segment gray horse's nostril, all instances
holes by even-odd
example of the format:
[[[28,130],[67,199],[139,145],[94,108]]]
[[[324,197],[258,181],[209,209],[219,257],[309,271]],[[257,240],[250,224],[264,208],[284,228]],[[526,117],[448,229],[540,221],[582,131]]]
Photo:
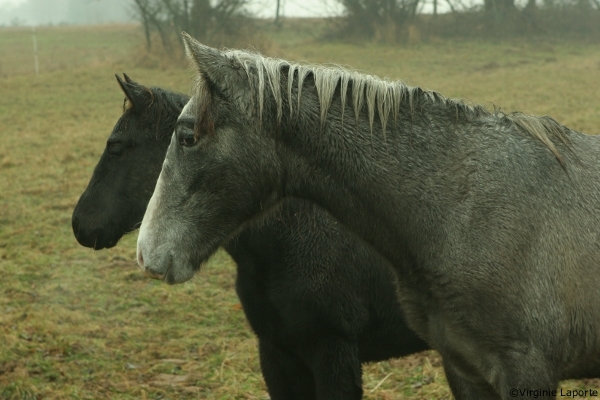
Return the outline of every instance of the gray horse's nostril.
[[[144,260],[143,255],[141,249],[138,252],[137,257],[137,261],[139,266],[143,269],[145,268],[144,265]]]

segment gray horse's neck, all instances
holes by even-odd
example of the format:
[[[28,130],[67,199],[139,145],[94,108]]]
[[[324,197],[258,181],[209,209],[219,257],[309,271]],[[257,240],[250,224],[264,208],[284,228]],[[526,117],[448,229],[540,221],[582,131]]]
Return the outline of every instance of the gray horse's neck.
[[[422,114],[405,109],[401,110],[397,123],[388,122],[387,133],[383,136],[380,122],[376,119],[372,132],[367,118],[360,118],[357,124],[351,112],[345,111],[346,116],[342,124],[339,102],[335,100],[323,128],[319,124],[317,103],[306,100],[301,114],[284,120],[282,155],[289,177],[301,177],[287,181],[286,195],[305,197],[323,206],[369,242],[388,244],[378,250],[388,257],[397,257],[398,244],[389,242],[390,237],[403,237],[402,248],[409,246],[416,250],[426,245],[425,241],[429,242],[442,239],[435,237],[444,234],[437,225],[441,206],[460,201],[465,171],[454,171],[454,177],[450,179],[449,174],[461,153],[456,130],[461,130],[464,123],[449,119],[450,112],[443,110],[434,116],[440,121],[431,121],[432,114]]]
[[[539,214],[552,214],[552,209],[529,195],[534,189],[541,198],[550,194],[548,187],[567,184],[569,178],[553,151],[534,135],[518,130],[511,118],[488,113],[470,114],[433,100],[422,99],[412,107],[402,106],[397,121],[388,121],[385,137],[377,117],[372,130],[364,110],[357,122],[347,109],[342,124],[340,102],[335,99],[322,128],[319,123],[319,108],[315,93],[307,87],[300,114],[284,119],[282,129],[283,159],[290,178],[285,189],[288,195],[306,197],[322,206],[369,242],[376,243],[377,250],[392,260],[409,256],[424,262],[433,263],[441,252],[434,249],[447,243],[450,232],[460,231],[467,219],[486,217],[477,213],[470,214],[472,209],[525,207]],[[507,215],[498,215],[499,220],[528,219],[535,215],[524,210],[522,216],[506,211]],[[556,140],[556,147],[565,155],[571,154],[561,142]],[[575,174],[574,162],[569,167]]]

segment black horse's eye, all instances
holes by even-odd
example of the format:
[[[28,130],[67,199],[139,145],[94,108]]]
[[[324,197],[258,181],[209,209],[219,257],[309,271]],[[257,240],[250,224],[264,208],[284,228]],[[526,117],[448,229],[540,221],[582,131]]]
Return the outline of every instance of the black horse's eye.
[[[107,151],[109,155],[111,158],[115,158],[119,157],[123,154],[125,147],[122,143],[118,142],[107,143]]]

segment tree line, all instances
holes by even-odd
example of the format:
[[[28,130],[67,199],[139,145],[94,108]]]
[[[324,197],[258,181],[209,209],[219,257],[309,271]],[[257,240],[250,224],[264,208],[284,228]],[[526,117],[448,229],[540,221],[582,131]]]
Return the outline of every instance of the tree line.
[[[381,39],[395,41],[403,38],[416,26],[422,31],[431,31],[444,36],[452,35],[509,36],[537,33],[544,35],[585,34],[600,33],[600,0],[527,0],[523,3],[517,3],[513,0],[486,0],[475,4],[467,0],[336,0],[343,8],[344,12],[342,16],[334,18],[337,36]],[[252,16],[248,14],[246,6],[254,0],[133,0],[133,12],[144,28],[147,48],[152,50],[156,37],[168,53],[180,42],[179,35],[184,30],[205,43],[217,45],[228,45],[227,39],[246,35],[248,26],[252,25]],[[280,23],[280,0],[272,0],[274,23]],[[442,6],[451,11],[442,15],[438,12]],[[428,13],[422,12],[427,4]]]

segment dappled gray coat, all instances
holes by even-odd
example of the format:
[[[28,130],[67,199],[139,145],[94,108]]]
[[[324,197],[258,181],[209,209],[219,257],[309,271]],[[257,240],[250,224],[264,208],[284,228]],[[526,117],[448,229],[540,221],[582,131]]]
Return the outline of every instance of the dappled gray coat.
[[[186,38],[189,54],[200,72],[194,99],[186,107],[179,120],[195,119],[195,130],[176,129],[158,184],[143,221],[138,243],[138,262],[149,273],[173,283],[188,280],[197,268],[226,238],[250,220],[268,211],[284,196],[298,196],[318,203],[389,259],[397,271],[402,301],[410,326],[441,353],[450,386],[457,400],[529,398],[527,390],[542,389],[542,398],[551,399],[560,379],[600,376],[600,245],[600,140],[563,127],[550,118],[488,111],[434,93],[335,67],[305,66],[241,51],[221,52]]]

